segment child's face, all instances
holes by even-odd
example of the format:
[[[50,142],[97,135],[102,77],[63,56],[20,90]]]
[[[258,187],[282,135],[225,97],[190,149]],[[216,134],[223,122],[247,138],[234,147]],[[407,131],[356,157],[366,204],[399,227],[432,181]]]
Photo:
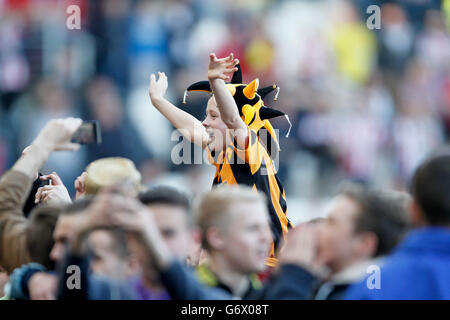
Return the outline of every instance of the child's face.
[[[206,117],[202,123],[205,128],[206,128],[206,132],[210,135],[210,140],[208,144],[210,150],[218,152],[224,150],[226,146],[228,141],[227,128],[226,124],[222,121],[221,116],[214,97],[211,97],[208,101],[206,112]]]

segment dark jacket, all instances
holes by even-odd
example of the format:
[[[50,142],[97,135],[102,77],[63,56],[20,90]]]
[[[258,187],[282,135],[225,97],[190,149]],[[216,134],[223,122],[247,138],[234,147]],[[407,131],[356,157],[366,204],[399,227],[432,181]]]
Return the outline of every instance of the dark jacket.
[[[244,298],[247,300],[276,300],[281,299],[296,300],[309,299],[313,290],[317,284],[317,279],[307,271],[294,265],[283,265],[278,275],[274,276],[265,286],[258,290],[254,290]],[[233,298],[231,294],[225,289],[216,287],[209,287],[199,283],[192,273],[188,272],[179,262],[174,261],[167,270],[161,273],[161,280],[165,286],[172,298],[178,300],[219,300],[224,299],[228,300]]]

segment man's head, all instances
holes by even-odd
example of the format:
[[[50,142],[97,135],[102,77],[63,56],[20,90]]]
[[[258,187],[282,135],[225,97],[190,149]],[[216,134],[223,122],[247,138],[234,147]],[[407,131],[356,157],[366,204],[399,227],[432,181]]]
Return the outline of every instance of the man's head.
[[[412,221],[416,225],[450,226],[450,149],[446,148],[428,159],[416,170],[412,180],[411,189],[414,200],[411,207]]]
[[[66,207],[62,212],[57,221],[53,234],[54,245],[53,246],[50,253],[50,259],[54,262],[58,262],[62,260],[65,254],[66,250],[66,245],[71,241],[74,236],[74,227],[77,223],[77,215],[86,210],[91,203],[92,203],[93,197],[85,197],[76,201],[72,204]]]
[[[195,208],[197,223],[202,233],[202,244],[209,254],[212,260],[220,260],[222,264],[227,264],[228,267],[236,272],[245,273],[258,272],[264,270],[265,260],[268,256],[272,240],[266,203],[263,194],[254,192],[249,187],[237,187],[217,188],[207,193],[198,199]]]
[[[171,253],[184,262],[193,243],[192,228],[192,218],[190,212],[190,203],[188,198],[185,194],[174,188],[165,186],[159,186],[150,189],[140,194],[139,197],[140,201],[150,209],[153,215],[154,220],[160,231],[162,236],[171,252]]]
[[[332,272],[338,272],[355,263],[379,256],[388,254],[401,239],[408,227],[407,215],[406,211],[409,203],[409,196],[395,192],[386,192],[371,190],[357,184],[350,184],[343,187],[339,194],[334,199],[331,205],[329,216],[318,225],[320,238],[319,243],[319,255]]]
[[[126,234],[124,230],[110,227],[107,228],[99,227],[92,229],[88,226],[85,242],[89,249],[91,254],[90,267],[93,273],[119,279],[130,276],[137,272],[137,268],[135,256],[128,250]],[[67,245],[73,241],[76,233],[76,229],[86,221],[83,217],[88,207],[92,205],[95,198],[90,196],[78,200],[64,209],[57,222],[53,235],[54,241],[54,245],[50,253],[50,258],[55,262],[61,261],[66,253]]]
[[[118,279],[130,276],[135,273],[135,262],[131,255],[127,245],[127,241],[125,231],[117,228],[113,228],[109,229],[96,229],[89,233],[88,242],[90,248],[91,254],[90,268],[94,274],[102,275]]]
[[[141,180],[141,176],[139,172],[132,161],[128,159],[120,157],[111,157],[109,158],[104,158],[91,162],[86,168],[86,175],[84,185],[85,193],[88,195],[94,195],[98,193],[100,189],[119,184],[127,186],[134,197],[139,192]]]
[[[54,244],[53,234],[58,218],[63,210],[62,207],[50,205],[42,205],[35,208],[31,213],[28,222],[27,220],[26,237],[26,246],[32,261],[40,263],[50,270],[54,269],[54,262],[49,256]]]
[[[226,125],[223,121],[220,112],[215,99],[213,95],[208,101],[206,112],[206,117],[202,123],[210,137],[210,141],[209,146],[210,150],[217,152],[224,150],[227,145],[228,141],[227,142],[228,137],[227,132],[228,127]]]

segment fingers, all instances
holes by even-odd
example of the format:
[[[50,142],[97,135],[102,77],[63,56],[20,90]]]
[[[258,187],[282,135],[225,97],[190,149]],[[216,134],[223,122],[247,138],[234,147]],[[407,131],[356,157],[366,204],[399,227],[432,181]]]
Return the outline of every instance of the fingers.
[[[167,76],[166,76],[165,72],[158,72],[158,76],[159,76],[158,82],[161,81],[165,81],[167,80]]]
[[[152,73],[150,76],[150,85],[151,87],[157,84],[157,83],[161,83],[163,81],[167,81],[167,77],[165,73],[163,72],[158,72],[158,80],[156,80],[156,78],[155,74]]]
[[[51,179],[52,185],[63,185],[63,183],[62,181],[56,172],[52,172],[51,174],[41,176],[40,179],[44,181],[45,180]]]
[[[232,63],[234,66],[240,63],[238,59],[234,59],[234,55],[235,54],[231,53],[226,57],[222,58],[217,58],[217,57],[214,52],[209,54],[210,62],[223,62]]]
[[[73,133],[79,128],[82,123],[82,120],[79,118],[70,117],[63,119],[58,119],[54,121],[64,126],[72,133]]]
[[[225,70],[225,72],[230,73],[232,73],[238,70],[238,68],[236,67],[227,67]]]
[[[50,185],[48,186],[40,187],[36,193],[35,198],[35,203],[44,202],[50,195],[52,191],[53,189],[54,191],[55,186],[50,186]]]
[[[22,152],[22,156],[27,154],[31,146],[30,144],[29,146],[28,146],[25,148],[24,149]]]
[[[63,151],[61,150],[70,151],[75,151],[79,149],[81,145],[80,144],[72,143],[66,143],[62,145],[57,147],[56,150]]]

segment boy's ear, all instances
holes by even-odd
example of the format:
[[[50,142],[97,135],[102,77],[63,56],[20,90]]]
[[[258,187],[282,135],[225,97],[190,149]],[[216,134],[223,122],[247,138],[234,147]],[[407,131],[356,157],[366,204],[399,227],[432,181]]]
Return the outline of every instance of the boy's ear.
[[[223,237],[222,233],[218,228],[214,227],[210,227],[206,232],[205,235],[207,242],[212,249],[215,250],[221,250],[225,247],[226,243]]]

